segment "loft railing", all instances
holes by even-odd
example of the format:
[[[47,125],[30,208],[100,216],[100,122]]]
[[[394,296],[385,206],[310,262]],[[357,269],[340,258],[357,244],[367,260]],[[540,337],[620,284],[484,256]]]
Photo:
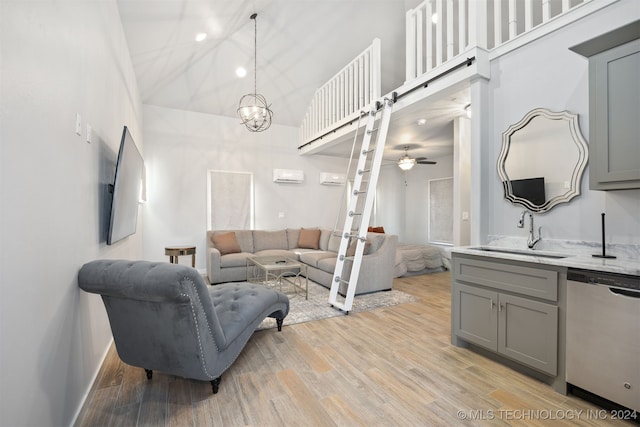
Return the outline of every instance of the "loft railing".
[[[372,42],[372,44],[316,91],[300,128],[300,141],[310,140],[327,128],[351,120],[358,115],[360,110],[381,96],[381,83],[380,40],[376,38]]]
[[[588,3],[592,0],[426,0],[406,13],[406,82],[413,80],[461,54],[471,47],[477,47],[492,50],[576,7]]]
[[[568,12],[584,5],[583,14],[617,0],[426,0],[406,13],[406,84],[459,57],[474,48],[481,48],[490,52],[490,59],[526,43],[528,37],[535,37],[550,31],[579,17],[580,12],[569,18]],[[380,40],[375,38],[371,45],[315,92],[313,99],[300,128],[300,148],[336,129],[353,121],[362,109],[381,96],[381,75]]]

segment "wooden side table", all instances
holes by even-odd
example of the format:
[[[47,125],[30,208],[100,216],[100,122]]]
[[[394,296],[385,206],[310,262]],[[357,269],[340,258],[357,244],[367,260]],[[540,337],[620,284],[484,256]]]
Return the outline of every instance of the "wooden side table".
[[[196,268],[195,267],[195,263],[196,247],[194,246],[171,246],[169,247],[165,247],[165,255],[169,256],[170,263],[178,264],[178,257],[182,255],[192,255],[192,267]]]

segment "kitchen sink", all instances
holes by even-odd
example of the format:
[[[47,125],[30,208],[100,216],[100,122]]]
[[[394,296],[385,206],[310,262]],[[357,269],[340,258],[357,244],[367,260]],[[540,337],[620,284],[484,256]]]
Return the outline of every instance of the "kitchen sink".
[[[524,250],[505,248],[495,247],[484,246],[480,247],[472,247],[469,249],[487,252],[492,252],[526,256],[548,258],[560,259],[569,257],[569,255],[547,252],[538,251],[530,250]]]

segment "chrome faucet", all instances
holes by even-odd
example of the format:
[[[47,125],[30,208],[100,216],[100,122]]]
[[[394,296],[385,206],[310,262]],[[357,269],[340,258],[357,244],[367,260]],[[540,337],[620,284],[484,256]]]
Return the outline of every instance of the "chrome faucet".
[[[528,211],[529,210],[524,210],[521,214],[517,226],[519,228],[524,228],[525,216],[527,213],[530,219],[529,236],[527,241],[528,249],[534,249],[535,245],[541,240],[541,226],[538,227],[538,236],[536,239],[534,232],[534,220],[532,212]]]

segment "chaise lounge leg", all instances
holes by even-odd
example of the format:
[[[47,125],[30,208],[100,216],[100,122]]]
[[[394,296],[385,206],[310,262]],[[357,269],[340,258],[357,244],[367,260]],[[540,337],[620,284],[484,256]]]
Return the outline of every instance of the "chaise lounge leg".
[[[152,379],[153,371],[151,370],[145,369],[147,379],[149,380]]]
[[[276,318],[277,326],[278,331],[281,331],[284,319],[282,318]]]
[[[217,394],[219,389],[219,387],[221,380],[221,376],[211,381],[212,389],[213,394]]]

